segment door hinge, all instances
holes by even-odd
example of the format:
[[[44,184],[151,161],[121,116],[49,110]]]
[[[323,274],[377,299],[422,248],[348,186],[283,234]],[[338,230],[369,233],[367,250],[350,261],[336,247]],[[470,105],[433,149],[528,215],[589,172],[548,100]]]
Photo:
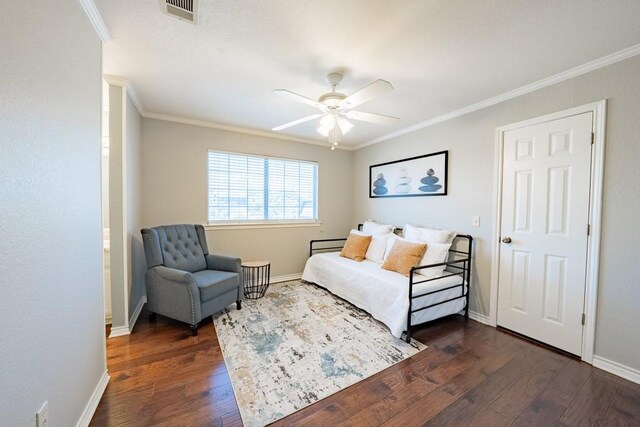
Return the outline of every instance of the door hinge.
[[[588,224],[587,227],[587,236],[590,236],[590,224]]]
[[[595,140],[595,134],[593,131],[591,134],[591,144],[594,144]]]
[[[584,325],[585,325],[586,315],[583,313],[582,315],[581,324]]]

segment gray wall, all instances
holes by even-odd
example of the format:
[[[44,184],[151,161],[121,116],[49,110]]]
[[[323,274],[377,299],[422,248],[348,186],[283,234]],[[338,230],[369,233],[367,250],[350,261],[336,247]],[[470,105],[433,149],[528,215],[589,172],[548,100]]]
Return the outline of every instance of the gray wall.
[[[313,238],[344,237],[352,225],[352,202],[351,169],[352,153],[340,150],[331,151],[328,147],[306,144],[150,119],[143,119],[143,165],[143,223],[147,226],[177,223],[207,223],[207,149],[214,149],[243,153],[250,153],[289,158],[319,161],[319,215],[323,227],[250,229],[244,230],[208,230],[207,235],[210,251],[220,253],[237,255],[246,260],[267,259],[271,261],[273,276],[301,273],[308,255],[308,242]]]
[[[636,187],[640,184],[640,168],[637,164],[640,157],[640,57],[636,57],[467,115],[356,151],[354,157],[354,222],[369,218],[400,225],[408,223],[447,228],[473,235],[477,242],[471,310],[488,315],[491,273],[492,217],[495,134],[495,127],[608,98],[603,221],[596,343],[595,354],[640,370],[640,309],[640,265],[631,258],[640,239],[640,198]],[[373,164],[441,150],[449,150],[449,195],[445,197],[395,199],[368,199],[368,167]],[[471,227],[472,215],[481,215],[481,227]]]
[[[142,119],[130,97],[126,94],[125,122],[126,126],[126,219],[128,254],[128,260],[129,317],[130,321],[142,297],[146,294],[145,290],[144,277],[146,269],[146,264],[140,231],[142,227],[142,190],[141,155],[142,151],[141,132]]]
[[[128,317],[128,308],[125,304],[126,300],[124,282],[125,284],[126,270],[124,229],[125,225],[123,209],[125,205],[123,197],[124,180],[123,167],[124,169],[123,158],[124,143],[123,136],[123,114],[123,99],[124,93],[121,86],[109,85],[109,208],[110,267],[111,293],[112,328],[121,327],[127,325]]]
[[[146,267],[140,233],[142,221],[141,188],[142,184],[141,165],[141,128],[142,118],[123,86],[109,85],[109,136],[110,140],[109,173],[110,246],[112,318],[112,328],[128,325],[135,310],[141,299],[145,295],[144,274]]]
[[[100,187],[101,45],[78,1],[39,2],[29,1],[5,2],[0,7],[0,159],[0,286],[2,290],[0,304],[0,426],[35,426],[35,414],[45,400],[49,400],[50,416],[49,423],[53,426],[72,426],[76,424],[105,370]]]

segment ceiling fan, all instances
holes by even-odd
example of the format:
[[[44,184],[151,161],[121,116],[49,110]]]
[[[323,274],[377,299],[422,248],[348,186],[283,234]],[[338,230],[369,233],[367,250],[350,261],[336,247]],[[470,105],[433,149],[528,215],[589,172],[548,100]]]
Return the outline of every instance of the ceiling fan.
[[[343,77],[340,73],[331,73],[327,75],[327,79],[332,88],[331,92],[323,94],[317,101],[283,89],[273,90],[274,93],[318,108],[321,112],[272,128],[275,132],[309,121],[320,118],[320,125],[316,130],[322,135],[327,137],[333,151],[341,139],[353,126],[347,119],[355,120],[384,125],[393,125],[400,119],[394,117],[352,110],[354,108],[393,89],[392,85],[387,81],[379,79],[349,96],[335,91]]]

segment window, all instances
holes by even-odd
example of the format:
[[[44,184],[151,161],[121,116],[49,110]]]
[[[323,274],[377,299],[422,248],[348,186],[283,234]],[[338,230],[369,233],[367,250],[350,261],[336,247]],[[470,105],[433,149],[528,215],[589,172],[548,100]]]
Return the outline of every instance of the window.
[[[251,223],[270,222],[308,222],[317,221],[318,215],[317,197],[318,167],[317,162],[271,158],[267,157],[208,151],[208,220],[209,224],[222,223],[238,223],[247,222]]]

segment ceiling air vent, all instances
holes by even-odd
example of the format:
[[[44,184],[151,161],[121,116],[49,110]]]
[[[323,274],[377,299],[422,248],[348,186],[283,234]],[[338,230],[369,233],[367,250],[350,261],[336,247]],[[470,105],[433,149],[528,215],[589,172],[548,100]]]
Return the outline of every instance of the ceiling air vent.
[[[177,18],[181,20],[190,22],[195,24],[197,21],[197,0],[160,0],[161,6],[164,13],[170,16]]]

